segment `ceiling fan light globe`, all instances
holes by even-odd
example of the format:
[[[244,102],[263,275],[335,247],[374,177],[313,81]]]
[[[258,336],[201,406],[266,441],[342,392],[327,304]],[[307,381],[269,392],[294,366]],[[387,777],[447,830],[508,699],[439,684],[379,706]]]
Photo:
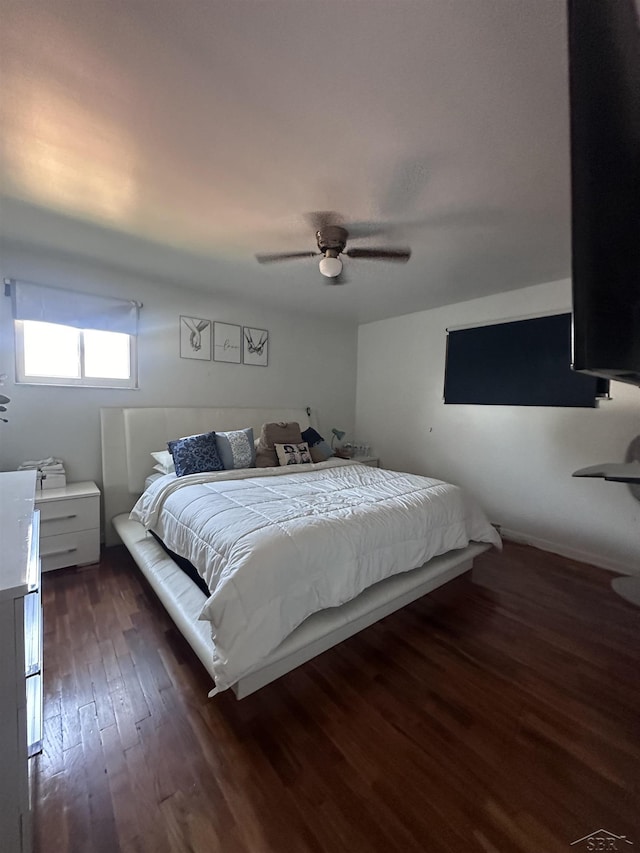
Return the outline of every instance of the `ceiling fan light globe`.
[[[321,274],[327,277],[332,278],[337,277],[342,270],[342,263],[339,258],[329,257],[325,257],[320,260],[319,267]]]

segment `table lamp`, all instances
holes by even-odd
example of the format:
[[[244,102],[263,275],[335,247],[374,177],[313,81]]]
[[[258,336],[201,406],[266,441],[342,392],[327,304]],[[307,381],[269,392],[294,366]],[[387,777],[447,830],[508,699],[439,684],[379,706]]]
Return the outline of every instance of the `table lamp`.
[[[333,427],[332,431],[331,448],[335,449],[334,445],[336,438],[339,442],[343,439],[346,433],[343,431]]]

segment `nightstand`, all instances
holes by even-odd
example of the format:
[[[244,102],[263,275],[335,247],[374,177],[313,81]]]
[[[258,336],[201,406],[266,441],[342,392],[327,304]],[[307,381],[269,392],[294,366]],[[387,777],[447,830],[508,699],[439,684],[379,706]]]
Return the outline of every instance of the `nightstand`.
[[[379,457],[375,456],[363,456],[359,457],[353,457],[353,461],[366,465],[370,467],[379,467]]]
[[[35,504],[40,511],[40,555],[43,572],[70,566],[89,564],[98,562],[100,553],[100,491],[94,482],[69,483],[63,488],[36,491]]]

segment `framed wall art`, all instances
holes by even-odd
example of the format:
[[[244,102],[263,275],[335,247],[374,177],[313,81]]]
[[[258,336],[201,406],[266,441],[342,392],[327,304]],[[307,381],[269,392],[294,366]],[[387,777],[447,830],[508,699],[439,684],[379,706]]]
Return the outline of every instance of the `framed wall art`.
[[[241,363],[241,355],[242,351],[241,340],[241,327],[238,325],[219,322],[214,322],[214,361],[233,363]]]
[[[187,359],[211,360],[212,325],[210,320],[180,315],[180,357]]]
[[[269,331],[267,330],[250,327],[243,327],[243,362],[248,365],[267,366],[268,364]]]

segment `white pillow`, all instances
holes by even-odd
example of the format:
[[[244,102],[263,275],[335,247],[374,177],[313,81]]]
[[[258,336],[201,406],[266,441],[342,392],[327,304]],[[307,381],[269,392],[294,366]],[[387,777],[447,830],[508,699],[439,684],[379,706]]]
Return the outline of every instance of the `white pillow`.
[[[170,473],[175,473],[172,471],[168,472],[163,465],[157,464],[153,466],[153,470],[163,475]]]
[[[175,473],[175,467],[172,455],[168,450],[153,452],[150,454],[157,464],[153,466],[155,470],[164,474]]]

